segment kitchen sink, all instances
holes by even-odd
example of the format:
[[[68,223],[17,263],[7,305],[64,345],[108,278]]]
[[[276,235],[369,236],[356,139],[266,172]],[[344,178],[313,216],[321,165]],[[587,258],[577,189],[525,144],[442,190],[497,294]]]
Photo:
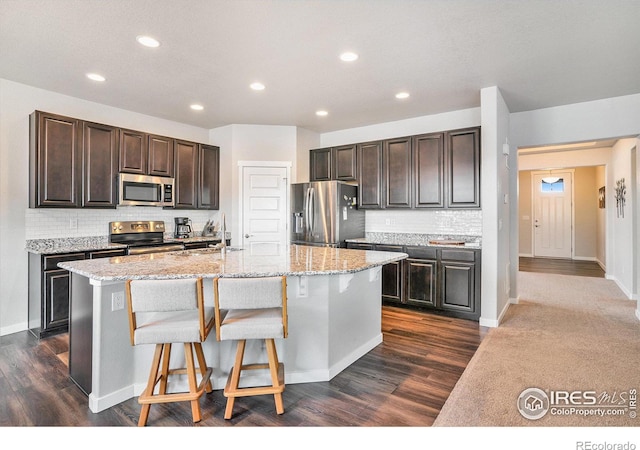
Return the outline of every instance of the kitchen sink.
[[[217,254],[221,253],[222,249],[220,248],[201,248],[199,249],[184,250],[173,252],[171,254],[178,256],[197,256],[202,255]],[[226,247],[226,252],[235,252],[243,250],[242,248],[232,247]]]

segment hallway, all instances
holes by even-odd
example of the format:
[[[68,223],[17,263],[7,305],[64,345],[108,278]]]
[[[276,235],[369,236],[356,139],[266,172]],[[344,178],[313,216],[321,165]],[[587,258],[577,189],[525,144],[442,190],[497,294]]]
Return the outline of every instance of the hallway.
[[[551,273],[567,275],[571,275],[604,278],[605,273],[598,263],[593,261],[587,261],[547,258],[519,257],[519,270],[523,272]]]

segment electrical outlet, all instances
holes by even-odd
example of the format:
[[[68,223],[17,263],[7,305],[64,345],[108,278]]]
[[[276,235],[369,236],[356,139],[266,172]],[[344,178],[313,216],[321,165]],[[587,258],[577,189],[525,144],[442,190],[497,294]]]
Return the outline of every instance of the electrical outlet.
[[[78,226],[78,222],[77,218],[70,218],[70,221],[69,226],[71,230],[76,230]]]
[[[112,293],[112,311],[115,311],[124,309],[124,292],[122,291],[118,291],[120,292],[116,292]]]

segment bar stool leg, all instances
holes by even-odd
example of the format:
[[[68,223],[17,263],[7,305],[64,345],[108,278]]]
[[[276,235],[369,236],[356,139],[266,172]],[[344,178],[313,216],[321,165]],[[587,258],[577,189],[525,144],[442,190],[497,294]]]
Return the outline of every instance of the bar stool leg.
[[[198,364],[202,377],[205,377],[207,372],[207,367],[203,352],[201,343],[197,342],[193,344],[196,354],[198,360]],[[209,378],[205,386],[205,393],[211,393],[213,389],[212,388],[212,384]]]
[[[169,372],[169,367],[171,352],[171,343],[166,343],[168,344],[163,344],[163,354],[162,363],[161,376],[159,388],[159,394],[163,395],[166,394]]]
[[[195,366],[192,348],[191,343],[185,343],[184,346],[187,374],[189,385],[189,393],[196,393],[198,389],[195,370]],[[192,411],[193,423],[201,421],[201,412],[199,402],[199,398],[196,398],[190,402]]]
[[[161,358],[163,353],[163,344],[157,344],[155,348],[154,357],[152,363],[147,386],[141,397],[152,397],[155,386]],[[151,405],[147,403],[142,405],[141,411],[138,423],[138,426],[143,427],[146,425]]]
[[[242,368],[242,363],[246,344],[246,340],[239,340],[237,346],[236,356],[234,365],[232,369],[232,373],[227,386],[225,389],[225,394],[227,397],[227,403],[224,416],[225,419],[231,419],[235,400],[235,392],[238,390],[240,375]]]
[[[272,382],[273,387],[279,387],[279,376],[278,378],[279,363],[274,339],[265,339],[266,344],[266,348],[268,355],[269,366]],[[276,408],[277,414],[283,414],[284,410],[283,401],[281,392],[276,392],[278,393],[274,393],[274,397]]]

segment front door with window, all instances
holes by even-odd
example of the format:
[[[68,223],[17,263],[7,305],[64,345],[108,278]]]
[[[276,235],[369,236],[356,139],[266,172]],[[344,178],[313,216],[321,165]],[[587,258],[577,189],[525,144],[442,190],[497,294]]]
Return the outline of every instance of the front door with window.
[[[556,171],[552,173],[546,172],[534,173],[532,178],[533,182],[532,190],[534,199],[534,257],[572,258],[572,243],[573,239],[572,232],[572,218],[573,214],[572,207],[572,174],[569,170],[565,172]]]

